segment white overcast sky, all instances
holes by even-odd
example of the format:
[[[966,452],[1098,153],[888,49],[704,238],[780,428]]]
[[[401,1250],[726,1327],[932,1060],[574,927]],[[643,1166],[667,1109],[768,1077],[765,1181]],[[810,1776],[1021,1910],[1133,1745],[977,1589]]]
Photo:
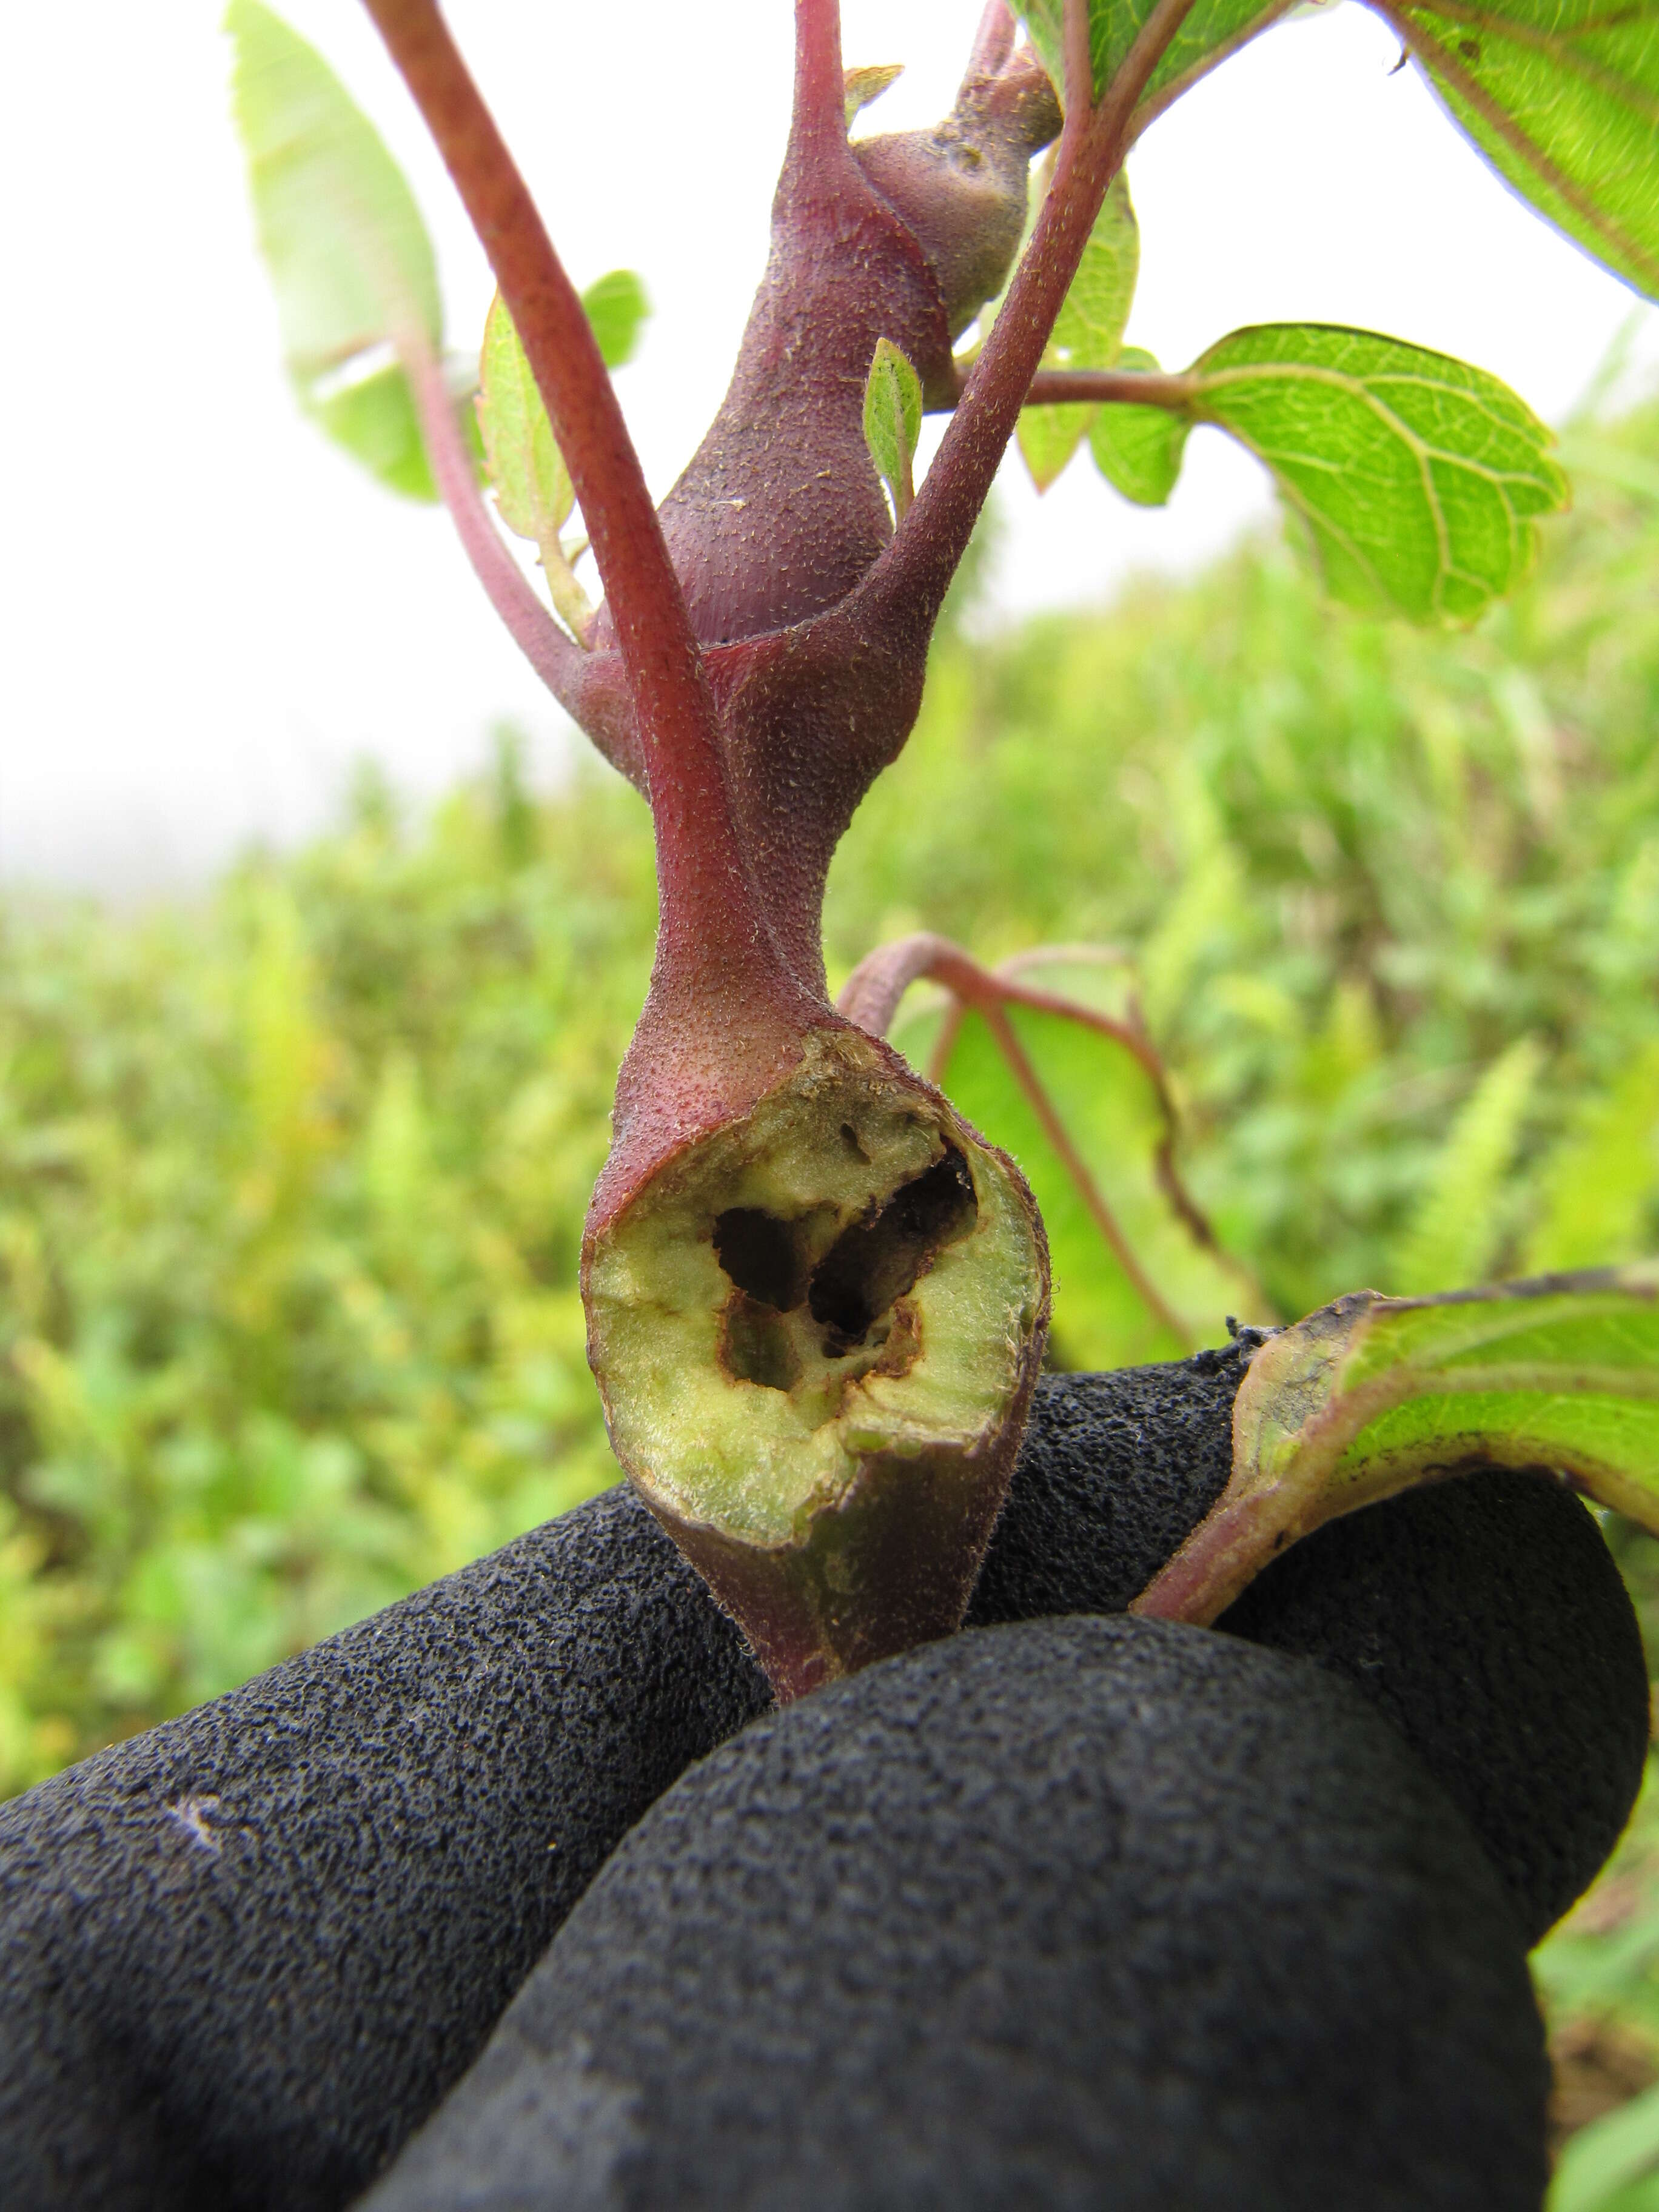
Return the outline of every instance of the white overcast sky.
[[[545,778],[568,757],[570,730],[494,623],[441,517],[380,492],[298,417],[284,381],[228,114],[220,0],[61,0],[7,11],[0,403],[13,454],[0,570],[0,875],[118,890],[197,875],[254,837],[290,842],[328,818],[358,758],[372,755],[412,795],[435,793],[481,758],[494,720],[518,720]],[[1143,275],[1129,336],[1176,367],[1239,322],[1301,317],[1365,324],[1461,355],[1498,373],[1553,419],[1571,409],[1634,304],[1630,295],[1511,200],[1443,117],[1378,21],[1346,3],[1293,20],[1227,65],[1152,130],[1129,165],[1143,228]],[[620,389],[653,488],[665,491],[720,398],[762,262],[789,84],[789,0],[643,0],[600,9],[561,0],[451,0],[450,17],[579,284],[619,264],[643,271],[657,313]],[[1011,464],[1000,492],[1009,526],[993,603],[1000,614],[1103,599],[1133,568],[1190,568],[1269,504],[1255,465],[1203,431],[1169,510],[1148,514],[1117,502],[1082,461],[1041,504]],[[288,0],[287,15],[326,52],[404,163],[438,241],[452,343],[475,343],[492,289],[486,266],[398,81],[354,0]],[[948,106],[980,0],[843,0],[848,61],[907,61],[907,76],[868,119],[885,129],[933,119]],[[1659,354],[1650,314],[1640,351]]]

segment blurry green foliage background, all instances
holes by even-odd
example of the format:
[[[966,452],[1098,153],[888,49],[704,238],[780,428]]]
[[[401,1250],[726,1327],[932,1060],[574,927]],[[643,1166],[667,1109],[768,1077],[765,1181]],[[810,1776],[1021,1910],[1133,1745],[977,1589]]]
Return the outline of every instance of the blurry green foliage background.
[[[216,1692],[589,1494],[614,1477],[586,1361],[574,1270],[585,1200],[605,1148],[611,1083],[647,977],[654,913],[648,818],[635,796],[594,767],[549,801],[528,795],[504,737],[495,774],[417,823],[368,781],[339,831],[291,860],[249,860],[207,898],[124,912],[14,896],[0,909],[0,1793],[21,1788],[91,1747]],[[1103,617],[1054,617],[990,642],[944,635],[915,739],[862,809],[833,870],[826,922],[832,981],[877,942],[926,926],[991,960],[1046,940],[1123,946],[1184,1111],[1187,1177],[1220,1236],[1287,1317],[1361,1284],[1401,1291],[1633,1256],[1659,1242],[1659,407],[1568,434],[1577,509],[1548,528],[1537,577],[1471,633],[1419,633],[1341,614],[1278,542],[1252,544],[1194,584],[1140,586]],[[1659,1804],[1581,1914],[1540,1953],[1575,2121],[1590,2118],[1659,2072]],[[1659,2092],[1577,2138],[1646,2120],[1648,2149],[1609,2155],[1562,2206],[1659,2206]],[[1112,1364],[1160,1349],[1061,1282],[1055,1344],[1067,1364]],[[1659,1628],[1659,1544],[1612,1530],[1647,1617]]]

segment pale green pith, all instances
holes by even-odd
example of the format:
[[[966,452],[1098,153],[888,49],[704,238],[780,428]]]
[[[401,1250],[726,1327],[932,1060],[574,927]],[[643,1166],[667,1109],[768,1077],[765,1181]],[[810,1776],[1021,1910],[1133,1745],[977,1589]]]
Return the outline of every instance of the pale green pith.
[[[869,1456],[971,1449],[996,1431],[1007,1409],[1042,1302],[1042,1269],[1027,1204],[1006,1165],[971,1137],[942,1103],[899,1085],[873,1048],[854,1035],[814,1039],[799,1067],[743,1120],[702,1143],[652,1179],[598,1243],[588,1272],[592,1346],[618,1457],[650,1495],[682,1518],[715,1525],[747,1543],[769,1547],[799,1541],[814,1515],[844,1495]],[[878,1318],[866,1342],[835,1357],[805,1307],[779,1318],[800,1370],[787,1389],[733,1377],[722,1357],[726,1312],[734,1288],[715,1251],[714,1222],[731,1208],[755,1208],[797,1225],[816,1261],[838,1237],[940,1159],[949,1145],[966,1161],[977,1209],[970,1228],[938,1249],[895,1311]],[[883,1347],[895,1326],[920,1340],[903,1373],[880,1371]]]

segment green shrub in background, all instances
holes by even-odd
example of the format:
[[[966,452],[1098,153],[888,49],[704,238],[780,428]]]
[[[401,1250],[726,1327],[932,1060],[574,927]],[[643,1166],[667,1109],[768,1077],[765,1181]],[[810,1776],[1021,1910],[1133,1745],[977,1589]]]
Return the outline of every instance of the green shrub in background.
[[[131,915],[12,908],[0,975],[0,1783],[15,1789],[102,1739],[214,1693],[587,1495],[614,1475],[586,1364],[574,1266],[586,1194],[605,1152],[611,1081],[648,970],[653,917],[648,827],[631,794],[597,782],[538,816],[519,787],[507,752],[495,789],[465,793],[407,838],[383,793],[366,788],[345,830],[293,864],[244,867],[205,908]]]
[[[412,826],[368,783],[341,831],[292,861],[249,861],[209,900],[127,915],[15,897],[0,913],[0,1790],[16,1790],[99,1743],[212,1694],[591,1493],[614,1476],[584,1358],[575,1259],[587,1194],[605,1149],[611,1084],[647,977],[654,917],[648,818],[635,796],[597,769],[532,803],[504,743],[496,775]],[[943,638],[917,734],[866,803],[833,871],[826,925],[833,976],[885,937],[927,926],[992,959],[1044,939],[1111,940],[1133,951],[1146,1012],[1185,1108],[1188,1177],[1224,1239],[1290,1316],[1360,1282],[1393,1291],[1626,1258],[1659,1246],[1659,408],[1567,439],[1578,508],[1549,530],[1539,576],[1471,634],[1425,635],[1343,616],[1279,544],[1253,544],[1192,586],[1140,586],[1103,617],[1050,617],[992,643]],[[1547,1945],[1539,1968],[1595,2107],[1653,2077],[1659,2045],[1659,1804],[1650,1803],[1587,1914]],[[1659,2204],[1643,2160],[1615,2143],[1566,2209]],[[1058,1285],[1054,1341],[1074,1364],[1133,1357],[1069,1310]],[[1614,1529],[1642,1605],[1659,1622],[1659,1544]]]

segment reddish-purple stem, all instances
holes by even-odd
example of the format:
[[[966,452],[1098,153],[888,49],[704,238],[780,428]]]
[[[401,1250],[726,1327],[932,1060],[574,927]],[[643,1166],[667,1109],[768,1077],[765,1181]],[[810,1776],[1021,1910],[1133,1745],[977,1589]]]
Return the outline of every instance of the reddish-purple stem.
[[[760,906],[732,817],[712,695],[645,479],[583,307],[555,252],[528,191],[433,0],[364,0],[427,123],[488,255],[552,422],[588,528],[617,635],[647,765],[657,842],[663,957],[716,961],[730,972],[770,975],[780,963],[769,933],[754,924]]]
[[[1025,404],[1112,404],[1156,406],[1175,413],[1191,413],[1203,392],[1203,375],[1193,371],[1173,373],[1121,369],[1091,370],[1039,369],[1033,376],[1026,392]],[[959,383],[955,397],[946,400],[944,411],[960,404],[964,386]]]
[[[1176,413],[1190,412],[1202,389],[1203,378],[1192,373],[1165,374],[1149,371],[1118,370],[1091,371],[1042,370],[1033,376],[1027,394],[1027,404],[1090,403],[1131,404],[1159,407]]]
[[[964,85],[997,76],[1006,65],[1012,52],[1017,26],[1006,0],[988,0],[976,32],[963,79]]]
[[[1036,1116],[1047,1139],[1078,1190],[1097,1226],[1139,1297],[1155,1319],[1190,1350],[1191,1334],[1168,1304],[1139,1264],[1122,1230],[1019,1042],[1001,1005],[989,1000],[977,1007]]]
[[[838,0],[795,0],[795,72],[790,156],[786,161],[786,175],[793,172],[795,158],[811,142],[844,143],[846,137],[844,77]]]
[[[1066,134],[1074,135],[1085,125],[1092,110],[1094,97],[1090,0],[1064,0],[1062,21],[1063,94]]]

